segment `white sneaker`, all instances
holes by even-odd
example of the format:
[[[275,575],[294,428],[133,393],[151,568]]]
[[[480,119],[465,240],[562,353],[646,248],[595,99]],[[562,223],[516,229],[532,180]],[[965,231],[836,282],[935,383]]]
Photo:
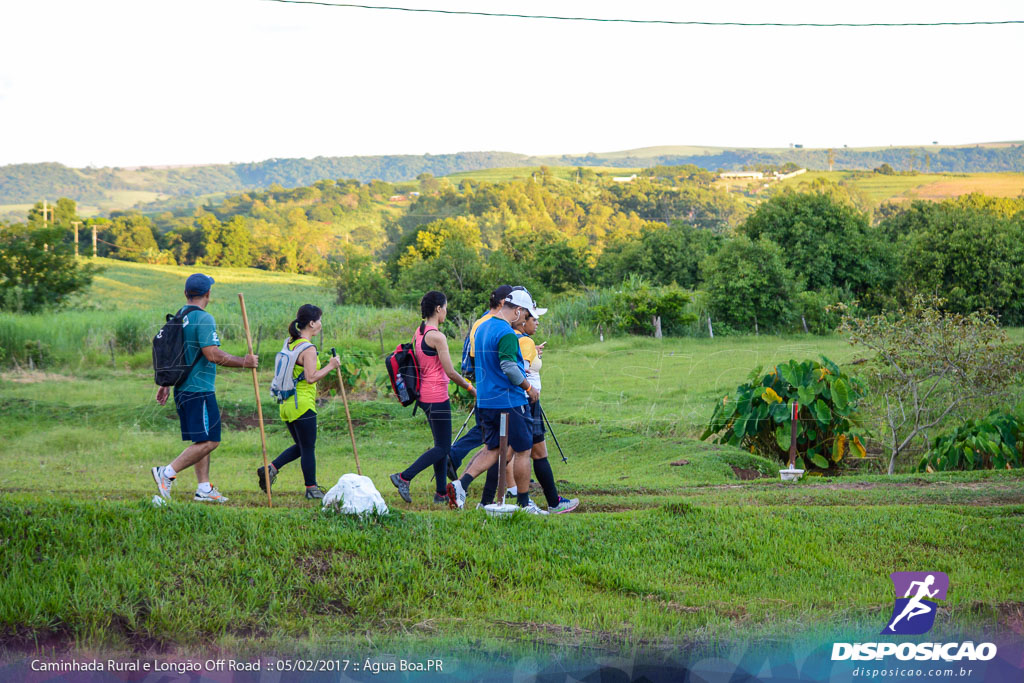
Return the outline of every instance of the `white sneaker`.
[[[447,490],[449,505],[450,508],[455,509],[455,508],[463,510],[466,498],[466,493],[459,480],[455,480],[447,485]]]
[[[174,479],[164,476],[164,466],[156,466],[151,469],[151,473],[158,487],[158,491],[160,496],[167,500],[170,500],[171,496],[170,494]]]
[[[548,515],[549,512],[540,508],[531,500],[527,505],[520,508],[522,511],[528,514],[539,515]]]
[[[223,503],[228,501],[228,498],[224,496],[215,488],[211,488],[207,493],[197,489],[194,496],[194,501]]]

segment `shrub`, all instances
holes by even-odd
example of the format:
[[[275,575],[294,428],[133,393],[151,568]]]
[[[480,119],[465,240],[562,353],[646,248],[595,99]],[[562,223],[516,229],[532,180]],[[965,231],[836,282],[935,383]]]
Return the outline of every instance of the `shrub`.
[[[616,330],[630,334],[654,334],[653,317],[660,317],[663,331],[667,333],[675,331],[696,320],[696,316],[687,312],[686,308],[691,299],[689,294],[676,286],[652,287],[643,277],[632,275],[622,283],[621,289],[615,293],[610,302],[601,305],[596,314],[598,321]]]
[[[714,324],[723,322],[736,329],[760,332],[787,328],[792,318],[792,298],[795,292],[802,289],[795,280],[792,271],[785,266],[783,250],[766,236],[754,242],[743,234],[723,244],[721,249],[703,260],[701,267],[705,282],[704,288]]]
[[[134,353],[143,349],[149,341],[148,337],[149,323],[135,316],[126,316],[118,319],[115,324],[114,335],[115,346],[126,353]]]
[[[848,334],[851,342],[862,345],[876,353],[875,361],[865,369],[867,378],[880,400],[874,406],[884,424],[884,439],[889,455],[888,473],[893,474],[899,457],[918,439],[924,440],[929,429],[941,428],[943,423],[1005,399],[1024,372],[1021,345],[1011,344],[993,315],[979,312],[964,315],[943,310],[944,301],[936,298],[915,297],[911,305],[894,316],[877,315],[866,318],[844,315],[840,331]]]
[[[53,357],[51,347],[46,343],[39,340],[29,340],[24,342],[24,356],[25,362],[34,367],[43,367],[51,364]]]
[[[917,468],[919,472],[988,469],[1012,469],[1024,466],[1021,449],[1024,445],[1024,419],[1015,415],[994,411],[985,418],[967,421],[950,432],[937,437],[931,448],[922,459]]]
[[[347,351],[343,350],[339,354],[341,364],[337,372],[330,373],[321,379],[317,384],[317,390],[318,396],[333,396],[340,392],[340,381],[344,381],[346,392],[352,392],[359,383],[372,383],[371,370],[377,360],[376,356],[371,352],[356,349]],[[319,352],[319,363],[322,368],[331,358],[330,349]]]
[[[797,437],[797,466],[801,468],[826,470],[838,464],[847,453],[856,453],[860,458],[866,455],[862,437],[867,433],[861,428],[858,407],[865,394],[859,381],[842,372],[835,363],[823,356],[820,362],[808,360],[801,362],[792,360],[777,366],[769,373],[761,375],[762,367],[755,369],[733,395],[726,395],[717,406],[701,438],[706,439],[717,434],[715,442],[738,446],[767,457],[787,463],[791,434],[791,418],[794,401],[800,404]]]

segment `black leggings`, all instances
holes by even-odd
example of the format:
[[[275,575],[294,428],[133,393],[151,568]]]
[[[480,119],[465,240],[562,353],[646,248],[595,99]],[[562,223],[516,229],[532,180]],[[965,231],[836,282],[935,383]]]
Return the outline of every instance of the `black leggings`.
[[[289,432],[296,443],[283,451],[272,463],[275,469],[279,470],[285,465],[301,457],[301,466],[306,487],[317,486],[315,449],[317,433],[317,414],[312,410],[308,410],[292,422],[285,422]]]
[[[435,477],[435,491],[440,495],[444,495],[446,491],[447,479],[447,461],[450,453],[452,433],[450,400],[437,403],[422,403],[418,404],[426,416],[433,436],[434,446],[422,454],[416,461],[400,474],[403,480],[410,481],[419,473],[429,466],[433,466]]]

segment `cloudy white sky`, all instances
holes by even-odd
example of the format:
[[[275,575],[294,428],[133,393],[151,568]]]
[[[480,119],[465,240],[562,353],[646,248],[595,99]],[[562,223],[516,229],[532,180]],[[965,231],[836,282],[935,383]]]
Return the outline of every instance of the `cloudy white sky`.
[[[660,145],[697,144],[732,146],[852,146],[1024,140],[1024,92],[1019,86],[1024,55],[1024,25],[983,27],[837,29],[647,26],[429,15],[281,4],[257,0],[33,0],[3,3],[0,13],[0,164],[57,161],[74,166],[209,163],[295,157],[500,150],[534,154],[587,153]],[[566,0],[389,0],[394,5],[503,12],[718,21],[937,21],[1024,19],[1020,1],[876,0],[848,3],[749,1],[701,2]]]

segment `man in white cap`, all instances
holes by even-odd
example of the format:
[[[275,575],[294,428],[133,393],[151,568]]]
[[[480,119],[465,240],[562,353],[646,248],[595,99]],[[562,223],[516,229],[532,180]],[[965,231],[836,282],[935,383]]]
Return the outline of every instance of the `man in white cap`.
[[[511,324],[524,320],[527,314],[538,317],[547,311],[539,308],[527,290],[518,288],[507,295],[500,310],[477,329],[474,340],[477,387],[477,419],[482,430],[486,449],[479,453],[460,479],[448,484],[449,506],[464,508],[466,490],[475,477],[486,471],[497,462],[501,413],[508,413],[507,433],[509,446],[513,454],[513,470],[518,490],[516,503],[530,514],[547,514],[529,499],[533,426],[529,403],[538,400],[538,390],[526,379],[526,368],[517,335]]]

